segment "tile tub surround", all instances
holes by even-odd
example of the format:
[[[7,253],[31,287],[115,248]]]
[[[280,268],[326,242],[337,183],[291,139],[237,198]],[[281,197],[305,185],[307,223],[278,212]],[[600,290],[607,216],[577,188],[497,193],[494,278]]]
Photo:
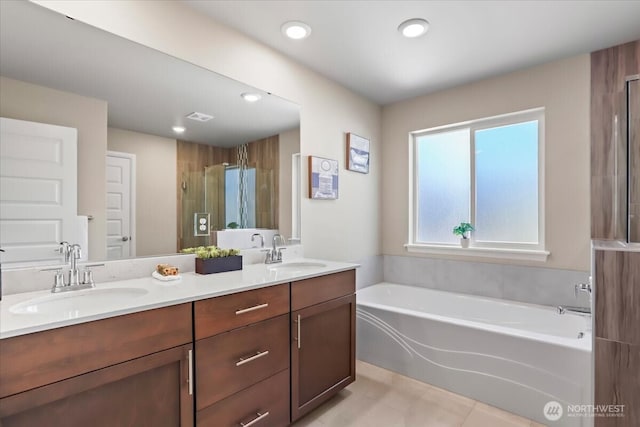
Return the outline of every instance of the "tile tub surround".
[[[442,290],[530,303],[555,306],[560,305],[589,306],[589,297],[585,294],[579,294],[577,299],[574,292],[575,284],[589,282],[589,272],[500,264],[459,261],[431,258],[384,255],[383,265],[384,273],[384,281],[389,282]]]
[[[359,289],[379,283],[384,281],[383,262],[383,255],[374,255],[358,260],[351,261],[360,265],[356,279],[356,289]]]

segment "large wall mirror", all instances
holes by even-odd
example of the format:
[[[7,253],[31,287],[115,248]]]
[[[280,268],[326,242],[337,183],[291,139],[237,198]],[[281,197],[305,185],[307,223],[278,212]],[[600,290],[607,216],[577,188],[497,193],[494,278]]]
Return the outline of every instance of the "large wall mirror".
[[[298,240],[300,223],[297,167],[299,160],[299,105],[27,2],[0,2],[0,117],[1,148],[0,239],[3,268],[28,263],[55,263],[61,259],[57,251],[60,241],[80,243],[88,261],[177,253],[182,248],[213,244],[225,247],[249,247],[261,244],[249,237],[257,232],[267,241],[276,233]]]

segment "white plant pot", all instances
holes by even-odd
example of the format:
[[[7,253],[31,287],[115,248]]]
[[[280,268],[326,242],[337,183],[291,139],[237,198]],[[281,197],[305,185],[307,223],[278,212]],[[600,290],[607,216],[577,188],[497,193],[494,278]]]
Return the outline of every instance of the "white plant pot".
[[[467,248],[469,247],[470,239],[466,238],[462,238],[461,237],[460,242],[462,248]]]

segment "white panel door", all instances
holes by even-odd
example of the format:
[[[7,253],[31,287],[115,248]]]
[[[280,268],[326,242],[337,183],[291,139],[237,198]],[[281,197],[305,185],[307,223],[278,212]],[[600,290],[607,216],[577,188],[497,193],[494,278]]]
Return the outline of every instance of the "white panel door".
[[[119,153],[109,151],[106,159],[107,217],[107,259],[112,260],[135,256],[134,229],[134,206],[133,199],[135,176],[135,155],[126,153]]]
[[[77,130],[73,128],[6,118],[0,118],[0,245],[5,251],[2,257],[2,262],[49,261],[58,262],[63,260],[57,250],[61,241],[76,242],[77,225]]]

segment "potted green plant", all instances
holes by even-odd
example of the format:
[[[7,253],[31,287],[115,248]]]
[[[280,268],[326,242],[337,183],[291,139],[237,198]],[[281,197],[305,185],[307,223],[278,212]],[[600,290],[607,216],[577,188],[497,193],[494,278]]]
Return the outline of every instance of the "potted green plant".
[[[469,223],[465,222],[461,222],[461,223],[453,228],[454,235],[460,236],[460,243],[463,248],[468,248],[470,240],[469,237],[469,233],[475,230],[473,226]]]
[[[201,274],[209,274],[229,271],[242,270],[242,256],[239,255],[240,251],[236,249],[222,249],[215,246],[200,246],[202,247],[186,248],[180,251],[184,253],[196,255],[195,264],[196,262],[196,273]]]

